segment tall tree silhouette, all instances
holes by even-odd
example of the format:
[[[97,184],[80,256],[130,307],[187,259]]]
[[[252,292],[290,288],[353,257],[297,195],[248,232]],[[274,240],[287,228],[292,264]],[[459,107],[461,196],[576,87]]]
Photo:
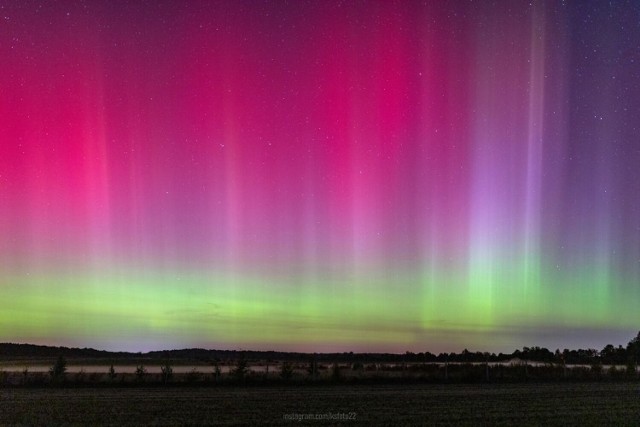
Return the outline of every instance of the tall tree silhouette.
[[[636,366],[640,357],[640,332],[638,332],[637,336],[630,341],[627,346],[627,353],[629,357]]]

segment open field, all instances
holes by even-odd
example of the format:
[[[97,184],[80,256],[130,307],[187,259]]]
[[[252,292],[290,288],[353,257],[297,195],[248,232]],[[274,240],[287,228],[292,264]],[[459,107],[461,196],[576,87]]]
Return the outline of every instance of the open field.
[[[393,425],[416,424],[461,425],[640,425],[640,385],[636,383],[591,383],[439,385],[348,386],[344,385],[326,386],[269,387],[177,388],[18,388],[0,389],[0,425],[79,425],[123,425],[248,424],[299,425],[293,418],[307,414],[335,419],[306,421],[312,425],[340,424]]]

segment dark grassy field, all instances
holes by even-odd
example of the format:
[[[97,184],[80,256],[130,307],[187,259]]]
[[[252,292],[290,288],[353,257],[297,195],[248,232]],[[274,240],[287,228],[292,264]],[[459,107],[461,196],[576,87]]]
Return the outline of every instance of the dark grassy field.
[[[354,385],[278,387],[166,388],[14,388],[0,390],[0,425],[196,425],[211,424],[242,425],[251,424],[298,425],[302,422],[293,420],[294,414],[316,414],[320,417],[341,416],[346,419],[325,419],[305,421],[301,424],[322,425],[333,424],[394,425],[418,424],[427,425],[640,425],[640,387],[637,383],[590,383],[439,385],[360,386]]]

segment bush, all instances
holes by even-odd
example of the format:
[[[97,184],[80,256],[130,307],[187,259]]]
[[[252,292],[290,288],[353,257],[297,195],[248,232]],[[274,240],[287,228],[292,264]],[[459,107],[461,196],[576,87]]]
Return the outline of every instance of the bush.
[[[289,380],[293,375],[293,368],[290,362],[284,361],[281,366],[280,373],[280,377],[285,380]]]
[[[608,376],[613,379],[616,379],[620,377],[620,372],[615,365],[612,365],[608,370]]]
[[[28,384],[29,380],[29,371],[27,367],[25,367],[22,372],[22,383],[24,384]]]
[[[598,362],[596,362],[591,365],[591,372],[594,377],[599,379],[601,376],[603,369],[602,365]]]
[[[67,365],[66,359],[61,355],[60,355],[53,366],[49,369],[49,373],[53,381],[55,381],[64,379],[64,376],[67,369],[66,365]]]
[[[217,361],[215,362],[214,363],[214,370],[213,374],[214,378],[214,381],[219,381],[221,377],[221,370],[219,365]]]
[[[635,378],[637,374],[637,370],[636,365],[633,361],[631,361],[627,363],[626,369],[626,373],[627,377],[631,378]]]
[[[111,380],[109,381],[113,381],[116,379],[117,375],[115,370],[113,364],[109,367],[108,378]]]
[[[144,381],[145,375],[146,377],[147,372],[143,365],[138,365],[135,372],[136,378],[139,382],[140,382]]]
[[[245,358],[241,356],[241,358],[237,360],[235,369],[232,372],[235,377],[240,380],[244,378],[248,372],[248,364]]]
[[[318,374],[318,365],[315,359],[315,354],[314,357],[310,362],[307,368],[307,372],[311,378],[316,378]]]
[[[165,365],[161,367],[161,372],[162,382],[166,384],[167,383],[171,381],[173,376],[173,370],[170,364],[166,363]]]

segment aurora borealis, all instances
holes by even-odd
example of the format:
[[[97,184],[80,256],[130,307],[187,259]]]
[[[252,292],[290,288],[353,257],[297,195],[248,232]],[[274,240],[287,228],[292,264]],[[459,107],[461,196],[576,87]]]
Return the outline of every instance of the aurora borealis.
[[[526,345],[595,347],[626,342],[640,326],[640,3],[631,1],[403,1],[95,1],[0,1],[0,341],[79,346],[134,351],[187,347],[328,351],[409,351],[512,350]]]

